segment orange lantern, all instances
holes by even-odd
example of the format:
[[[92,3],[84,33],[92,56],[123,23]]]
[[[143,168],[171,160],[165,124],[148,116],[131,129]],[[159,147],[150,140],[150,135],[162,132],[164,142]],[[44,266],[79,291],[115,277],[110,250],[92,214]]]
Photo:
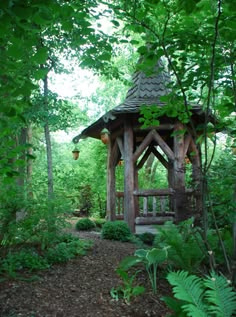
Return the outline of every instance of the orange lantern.
[[[100,133],[101,140],[104,144],[108,144],[110,139],[110,133],[108,129],[104,128]]]
[[[80,157],[79,156],[80,150],[79,152],[78,148],[75,147],[73,151],[72,150],[73,159],[76,160]]]

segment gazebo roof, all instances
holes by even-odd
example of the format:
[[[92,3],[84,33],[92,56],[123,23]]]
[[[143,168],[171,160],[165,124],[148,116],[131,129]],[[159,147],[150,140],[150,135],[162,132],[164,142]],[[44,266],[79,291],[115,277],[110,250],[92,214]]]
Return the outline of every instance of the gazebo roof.
[[[81,139],[88,137],[100,138],[100,132],[102,128],[104,128],[109,121],[117,119],[120,115],[140,113],[140,107],[144,105],[146,106],[157,105],[161,107],[165,105],[165,103],[161,102],[160,97],[164,96],[169,94],[170,90],[168,86],[170,82],[170,74],[166,69],[162,60],[160,59],[156,65],[153,72],[150,76],[146,75],[144,72],[140,71],[135,72],[132,79],[133,85],[128,91],[125,99],[123,103],[115,107],[107,112],[96,121],[86,128],[80,134],[73,138],[73,142],[76,143]],[[200,105],[193,105],[192,107],[194,112],[202,112]]]

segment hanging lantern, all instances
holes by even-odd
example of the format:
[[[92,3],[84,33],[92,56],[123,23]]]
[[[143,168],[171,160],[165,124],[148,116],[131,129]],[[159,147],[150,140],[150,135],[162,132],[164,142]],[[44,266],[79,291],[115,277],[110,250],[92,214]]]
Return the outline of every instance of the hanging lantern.
[[[104,144],[108,144],[109,142],[110,137],[110,133],[108,129],[104,128],[100,133],[101,140]]]
[[[76,146],[72,152],[73,158],[75,160],[77,160],[79,158],[79,154],[80,152]]]

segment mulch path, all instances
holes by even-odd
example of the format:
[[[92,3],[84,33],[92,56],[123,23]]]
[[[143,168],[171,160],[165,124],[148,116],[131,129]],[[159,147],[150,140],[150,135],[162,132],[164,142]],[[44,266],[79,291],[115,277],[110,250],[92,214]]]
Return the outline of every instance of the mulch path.
[[[64,265],[54,265],[51,269],[37,273],[40,279],[33,282],[26,282],[17,280],[11,281],[7,281],[0,283],[0,316],[5,317],[114,317],[162,317],[167,316],[168,310],[159,297],[170,294],[170,287],[164,278],[160,277],[158,284],[158,293],[155,297],[151,291],[150,286],[144,271],[139,278],[142,283],[148,289],[145,293],[133,299],[129,305],[122,300],[117,301],[111,298],[110,291],[112,287],[118,286],[121,282],[115,271],[120,261],[126,256],[134,253],[136,246],[130,243],[124,243],[113,241],[103,240],[98,233],[92,232],[73,232],[83,238],[94,240],[94,245],[86,255],[72,260]]]

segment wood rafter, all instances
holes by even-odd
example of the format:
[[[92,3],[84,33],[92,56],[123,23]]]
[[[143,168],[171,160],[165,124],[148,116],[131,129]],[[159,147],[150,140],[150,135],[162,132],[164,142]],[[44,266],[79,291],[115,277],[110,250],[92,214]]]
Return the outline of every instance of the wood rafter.
[[[140,161],[137,166],[138,169],[141,169],[147,160],[149,156],[152,152],[152,147],[149,146],[144,155]]]
[[[145,149],[153,140],[157,142],[157,143],[170,160],[174,161],[174,154],[170,147],[168,145],[163,139],[157,132],[157,131],[153,129],[147,134],[143,141],[136,150],[134,154],[133,155],[133,161],[136,162]]]
[[[169,168],[169,164],[159,151],[154,147],[152,147],[152,152],[161,163],[167,170]]]
[[[186,156],[188,151],[191,140],[192,139],[190,135],[189,134],[185,137],[184,144],[184,156]]]
[[[175,157],[173,152],[168,145],[162,138],[155,130],[152,130],[153,138],[158,144],[160,147],[170,160],[174,161]]]
[[[119,154],[119,149],[117,141],[115,141],[112,147],[111,152],[112,163],[115,165],[116,165],[118,160]]]
[[[133,155],[133,161],[136,162],[145,149],[151,142],[153,139],[153,133],[152,131],[154,130],[151,130],[146,136],[143,140],[142,142],[136,150],[134,154]]]

